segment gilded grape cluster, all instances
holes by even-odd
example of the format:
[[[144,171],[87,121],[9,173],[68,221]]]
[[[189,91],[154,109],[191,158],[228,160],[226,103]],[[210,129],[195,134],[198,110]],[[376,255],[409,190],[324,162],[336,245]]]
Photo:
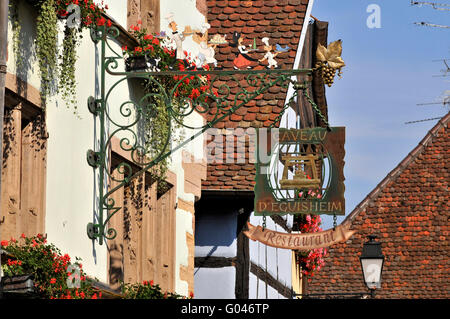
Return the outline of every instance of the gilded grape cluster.
[[[336,72],[339,77],[341,77],[341,69],[336,69],[328,65],[326,62],[322,61],[318,61],[315,66],[315,69],[319,71],[325,84],[329,87],[331,87],[334,82],[334,81],[336,74]]]

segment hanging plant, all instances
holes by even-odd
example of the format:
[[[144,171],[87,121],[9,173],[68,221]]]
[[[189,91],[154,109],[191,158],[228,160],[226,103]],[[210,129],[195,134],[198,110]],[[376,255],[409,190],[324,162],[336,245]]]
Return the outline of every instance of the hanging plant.
[[[67,19],[65,29],[61,55],[60,55],[59,78],[59,89],[62,96],[68,107],[72,106],[74,109],[74,113],[76,113],[77,103],[76,90],[77,84],[75,76],[75,67],[77,60],[76,48],[79,43],[83,29],[92,27],[94,25],[111,24],[111,21],[107,20],[102,16],[109,7],[102,2],[100,7],[91,0],[56,0],[54,9],[58,17],[63,20]],[[68,10],[76,6],[77,10],[69,12]],[[80,15],[74,17],[71,15]]]
[[[75,67],[77,59],[76,50],[78,43],[78,34],[76,29],[66,26],[64,33],[63,45],[62,49],[62,53],[60,57],[59,84],[59,90],[68,107],[69,106],[73,106],[74,110],[74,113],[76,113],[77,107],[76,88],[77,84],[75,76]]]
[[[68,107],[72,106],[76,108],[76,90],[75,67],[77,59],[76,50],[83,29],[92,27],[94,25],[112,24],[108,21],[103,16],[108,6],[103,4],[99,5],[95,4],[93,0],[28,0],[36,9],[38,13],[36,24],[36,52],[41,80],[41,98],[43,106],[52,93],[57,84],[60,92]],[[64,20],[68,19],[64,31],[64,38],[62,42],[62,48],[58,47],[58,20]],[[20,25],[17,23],[13,38],[17,39],[20,32]],[[17,48],[21,45],[15,39],[16,46]],[[76,10],[69,12],[70,8],[78,8]]]
[[[308,251],[296,251],[296,262],[300,265],[302,274],[307,277],[313,277],[315,273],[323,267],[324,263],[324,257],[327,253],[327,248],[319,248]],[[322,231],[321,224],[321,217],[318,215],[300,215],[297,220],[298,230],[302,233],[311,233],[318,232]]]
[[[48,0],[42,1],[42,0],[38,2],[39,10],[36,27],[36,51],[41,79],[41,95],[42,105],[45,106],[47,99],[51,92],[51,87],[55,82],[58,73],[57,68],[58,48],[57,44],[58,40],[58,28],[57,23],[58,19],[55,9],[55,0]]]

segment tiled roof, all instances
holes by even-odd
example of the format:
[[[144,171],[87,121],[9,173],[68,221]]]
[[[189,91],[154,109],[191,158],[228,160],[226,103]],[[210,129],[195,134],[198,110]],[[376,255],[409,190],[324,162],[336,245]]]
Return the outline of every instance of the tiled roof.
[[[215,34],[226,35],[226,39],[230,40],[234,31],[241,32],[245,36],[244,45],[252,45],[255,38],[258,48],[262,48],[261,38],[268,37],[271,44],[279,44],[283,47],[287,45],[291,48],[289,52],[278,55],[276,59],[281,69],[292,69],[307,7],[309,0],[244,1],[207,0],[208,11],[207,18],[210,25],[209,33],[210,37]],[[233,128],[266,127],[270,126],[282,110],[286,96],[286,89],[279,87],[272,87],[268,92],[261,95],[236,111],[232,116],[214,126],[218,128]],[[247,144],[245,154],[238,154],[235,149],[233,154],[220,153],[225,163],[227,158],[238,158],[245,155],[245,163],[234,163],[214,164],[208,163],[208,177],[202,184],[202,189],[209,190],[253,190],[254,184],[254,164],[249,163],[248,159],[249,149]],[[217,47],[215,58],[224,69],[233,69],[233,61],[236,56],[237,49],[227,45],[222,45]],[[261,58],[265,55],[263,50],[251,55],[255,58]],[[213,105],[208,119],[209,121],[216,110]],[[229,97],[230,101],[234,98],[233,94]],[[249,85],[246,83],[241,83],[245,87]],[[213,143],[208,147],[214,147]]]
[[[448,128],[450,113],[447,113],[419,144],[354,210],[343,223],[351,223],[351,228],[357,230],[356,234],[347,242],[330,247],[328,255],[325,259],[325,265],[308,284],[308,293],[362,292],[366,290],[363,280],[359,258],[363,245],[369,234],[376,234],[381,243],[385,261],[382,276],[382,288],[377,290],[377,295],[381,298],[450,298],[449,239],[449,182],[450,144]]]

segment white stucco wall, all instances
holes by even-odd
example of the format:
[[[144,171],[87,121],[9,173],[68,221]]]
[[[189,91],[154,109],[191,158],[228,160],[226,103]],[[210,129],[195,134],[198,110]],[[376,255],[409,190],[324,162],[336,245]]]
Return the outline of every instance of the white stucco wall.
[[[161,30],[166,32],[169,35],[173,31],[168,26],[168,21],[166,17],[173,12],[174,18],[178,26],[178,30],[180,33],[184,30],[186,26],[190,26],[194,30],[201,29],[202,24],[206,21],[204,16],[196,9],[196,0],[165,0],[160,2],[160,15],[161,19],[160,24]],[[198,44],[193,41],[191,36],[187,36],[183,42],[183,50],[190,52],[195,57],[198,53]]]
[[[180,266],[188,267],[189,261],[189,253],[188,244],[186,238],[186,232],[195,236],[193,226],[195,217],[192,213],[178,208],[176,210],[176,249],[175,272],[175,291],[180,294],[187,295],[190,293],[187,281],[181,280],[180,273]],[[192,162],[202,162],[203,158],[204,135],[200,135],[195,139],[188,143],[183,147],[173,152],[170,159],[169,169],[177,175],[177,191],[176,195],[178,203],[178,199],[194,204],[195,200],[194,194],[185,192],[185,177],[184,170],[182,165],[183,161],[183,150],[188,152],[194,156]],[[184,119],[183,123],[188,126],[193,127],[202,127],[204,120],[202,116],[194,112]],[[172,143],[172,148],[176,147],[185,140],[199,132],[198,129],[181,128],[183,138],[180,141]],[[180,131],[175,133],[180,136]]]
[[[224,267],[220,268],[194,268],[195,287],[194,294],[196,299],[235,299],[235,282],[236,272],[235,267]]]
[[[86,151],[94,147],[95,131],[93,116],[88,112],[86,103],[88,96],[95,94],[96,77],[95,72],[95,49],[88,32],[84,31],[83,40],[78,48],[79,57],[76,68],[78,107],[77,116],[73,114],[73,108],[67,108],[61,97],[57,95],[49,97],[46,108],[46,121],[49,138],[47,142],[46,210],[45,229],[49,241],[73,258],[81,257],[84,270],[91,276],[106,282],[106,246],[93,245],[92,241],[87,237],[86,226],[93,218],[95,197],[94,180],[94,173],[91,167],[86,163]],[[10,23],[8,50],[9,54],[8,65],[8,72],[14,74],[39,90],[40,80],[33,42],[35,37],[35,22],[36,16],[32,7],[21,0],[19,7],[19,18],[25,40],[20,44],[29,54],[24,56],[25,66],[21,69],[16,69],[16,63],[12,43],[12,31]],[[60,42],[63,37],[60,32]]]
[[[98,120],[87,110],[87,100],[89,96],[99,97],[100,75],[99,71],[100,43],[96,45],[92,42],[88,31],[84,30],[82,42],[77,49],[78,59],[76,66],[77,92],[77,115],[73,115],[73,108],[67,108],[60,95],[51,96],[46,109],[46,121],[49,134],[47,154],[46,205],[45,231],[49,241],[73,258],[78,257],[82,258],[83,268],[89,276],[95,277],[104,283],[108,282],[107,267],[107,244],[99,245],[88,238],[86,230],[87,223],[93,222],[94,213],[98,204],[98,171],[90,167],[86,160],[86,152],[90,149],[98,150],[100,127]],[[27,71],[17,70],[12,44],[12,26],[9,22],[8,65],[8,72],[17,75],[38,89],[40,88],[40,79],[37,62],[34,53],[35,23],[29,23],[37,18],[31,7],[21,0],[19,15],[22,27],[22,33],[27,35],[23,47],[30,52],[26,55]],[[176,209],[176,279],[175,292],[185,295],[189,294],[187,282],[180,279],[180,266],[188,266],[189,253],[186,241],[186,233],[194,234],[192,213]],[[167,22],[164,18],[169,12],[173,12],[181,28],[188,24],[197,29],[205,20],[195,7],[195,1],[188,1],[161,1],[161,26],[167,27]],[[177,197],[194,204],[194,195],[186,193],[184,189],[184,172],[182,166],[182,153],[181,149],[173,154],[169,169],[177,175]],[[118,118],[120,104],[131,98],[129,83],[125,81],[115,88],[108,100],[108,110],[113,118]],[[107,13],[126,28],[127,12],[127,1],[108,1],[109,9]],[[183,148],[189,152],[200,162],[203,158],[204,137],[200,136]],[[197,127],[202,127],[204,120],[201,115],[194,113],[185,119],[186,124]],[[189,36],[184,47],[188,50],[195,51],[196,45]],[[107,75],[106,82],[107,89],[118,79]],[[110,42],[116,52],[121,52],[119,43]],[[198,131],[185,129],[184,136],[188,137]],[[123,64],[119,64],[119,70],[123,70]]]
[[[266,283],[260,279],[259,279],[252,273],[250,273],[249,280],[249,299],[286,299],[285,297],[278,293],[278,291],[273,288],[269,285],[266,285]]]
[[[160,2],[160,21],[161,31],[166,31],[167,35],[172,33],[168,26],[167,14],[173,13],[174,18],[178,25],[178,29],[181,33],[186,25],[190,25],[193,29],[199,29],[206,18],[197,10],[195,1],[189,0],[180,1],[174,0],[166,0]],[[176,213],[177,218],[176,225],[176,253],[175,280],[175,291],[180,294],[189,295],[188,283],[180,278],[180,266],[188,266],[189,256],[188,246],[186,240],[186,232],[196,236],[193,229],[194,217],[190,212],[177,208]],[[194,195],[184,191],[184,171],[182,165],[182,153],[181,149],[172,154],[171,159],[170,170],[177,174],[177,197],[187,202],[194,203],[195,199]],[[182,148],[191,154],[195,156],[195,161],[201,162],[203,159],[203,150],[204,140],[202,135],[193,140]],[[204,122],[204,118],[197,113],[193,113],[185,118],[184,122],[187,126],[199,128],[203,126]],[[194,55],[198,54],[197,45],[190,35],[183,43],[183,49]],[[188,138],[198,132],[198,130],[185,128],[183,131],[184,138]],[[176,142],[171,144],[173,148],[177,146]]]
[[[249,243],[250,260],[257,265],[266,270],[276,279],[287,287],[291,287],[292,277],[291,269],[292,263],[292,255],[291,250],[276,248],[264,245],[259,242],[250,240]],[[269,229],[284,233],[287,233],[270,218],[266,218],[266,227]],[[262,225],[262,217],[256,216],[252,214],[249,221],[254,225]],[[292,228],[292,216],[288,215],[283,217],[288,219],[287,225]],[[251,282],[250,284],[250,289],[253,289]],[[266,252],[267,254],[267,266],[266,263]]]

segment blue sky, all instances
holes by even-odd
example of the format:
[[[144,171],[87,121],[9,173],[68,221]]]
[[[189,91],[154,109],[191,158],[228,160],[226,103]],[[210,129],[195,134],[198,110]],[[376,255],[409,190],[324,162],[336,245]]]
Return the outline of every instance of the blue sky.
[[[437,122],[437,120],[405,125],[404,122],[444,116],[448,110],[441,105],[419,106],[416,104],[442,101],[445,90],[450,90],[450,77],[432,77],[441,73],[445,66],[442,62],[432,62],[439,59],[450,58],[450,29],[418,26],[413,22],[425,22],[443,25],[450,25],[450,11],[438,11],[429,6],[418,7],[410,5],[410,0],[381,0],[377,1],[349,0],[315,0],[312,15],[320,20],[329,22],[328,41],[343,40],[343,58],[346,63],[342,79],[336,81],[332,88],[327,88],[327,99],[329,110],[329,119],[332,126],[346,126],[346,162],[344,171],[346,179],[346,216],[350,213],[377,185],[389,172],[399,164]],[[381,28],[368,28],[366,21],[370,14],[365,11],[370,4],[377,4],[381,10]],[[332,218],[324,217],[323,228],[329,228],[332,224]],[[450,4],[449,0],[435,2]],[[338,224],[344,219],[338,217]]]

